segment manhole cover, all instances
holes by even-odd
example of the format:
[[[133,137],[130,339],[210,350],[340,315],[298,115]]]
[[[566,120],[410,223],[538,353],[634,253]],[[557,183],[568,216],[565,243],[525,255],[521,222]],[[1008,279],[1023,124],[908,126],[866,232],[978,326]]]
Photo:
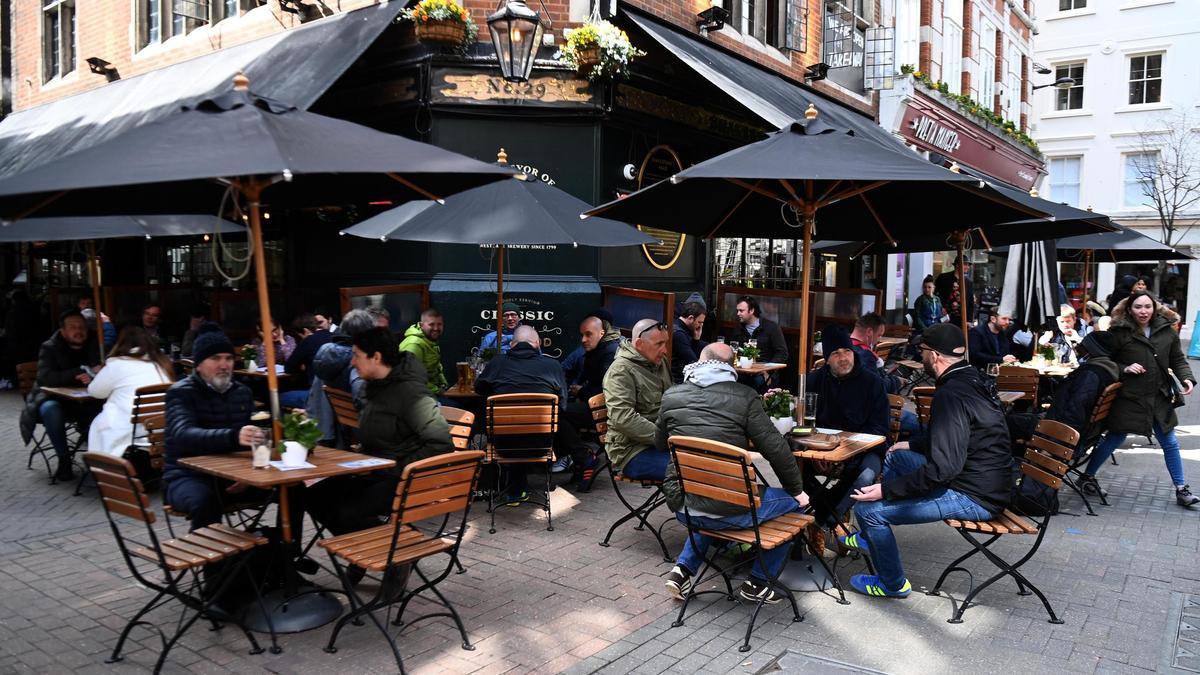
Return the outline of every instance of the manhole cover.
[[[762,674],[775,673],[858,673],[874,675],[884,675],[881,671],[845,663],[824,657],[791,650],[787,650],[779,656],[773,659],[756,673]],[[1200,617],[1196,620],[1200,624]]]
[[[1178,607],[1178,613],[1172,616],[1178,616],[1178,624],[1171,656],[1171,667],[1200,673],[1200,596],[1185,594],[1179,594],[1179,599],[1176,603]]]

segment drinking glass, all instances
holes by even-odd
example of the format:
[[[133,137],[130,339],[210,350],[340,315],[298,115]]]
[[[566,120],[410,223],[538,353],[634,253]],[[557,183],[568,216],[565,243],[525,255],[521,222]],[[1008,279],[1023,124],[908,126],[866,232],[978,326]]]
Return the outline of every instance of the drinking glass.
[[[720,343],[725,344],[726,340],[725,336],[721,335],[720,334],[717,338],[717,342]]]
[[[810,427],[815,426],[815,421],[819,396],[816,392],[807,392],[805,395],[804,420],[804,425]]]
[[[732,341],[728,343],[735,353],[739,351],[740,347],[740,343],[736,341]]]

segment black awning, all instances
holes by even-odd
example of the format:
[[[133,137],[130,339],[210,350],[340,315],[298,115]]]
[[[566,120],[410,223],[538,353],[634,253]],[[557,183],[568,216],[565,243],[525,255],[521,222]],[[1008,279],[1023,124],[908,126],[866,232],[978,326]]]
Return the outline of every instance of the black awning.
[[[623,15],[642,32],[695,72],[719,88],[752,113],[776,128],[786,128],[794,122],[804,120],[804,112],[810,104],[815,104],[824,121],[834,126],[852,129],[858,135],[876,140],[892,148],[903,150],[903,142],[877,125],[874,120],[832,99],[825,97],[790,80],[680,31],[626,8]]]
[[[288,30],[181,62],[13,114],[0,122],[0,177],[8,176],[92,146],[123,131],[178,111],[182,107],[230,90],[234,74],[245,72],[256,94],[307,109],[341,76],[399,14],[405,3],[395,2],[342,13]]]

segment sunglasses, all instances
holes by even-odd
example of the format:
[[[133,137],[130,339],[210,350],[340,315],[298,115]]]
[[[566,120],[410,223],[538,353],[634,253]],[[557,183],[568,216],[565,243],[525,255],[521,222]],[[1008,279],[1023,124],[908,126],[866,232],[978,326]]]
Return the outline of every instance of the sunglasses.
[[[647,327],[637,334],[639,335],[635,337],[639,339],[647,333],[651,331],[658,330],[666,330],[670,327],[665,323],[660,322],[654,325]]]

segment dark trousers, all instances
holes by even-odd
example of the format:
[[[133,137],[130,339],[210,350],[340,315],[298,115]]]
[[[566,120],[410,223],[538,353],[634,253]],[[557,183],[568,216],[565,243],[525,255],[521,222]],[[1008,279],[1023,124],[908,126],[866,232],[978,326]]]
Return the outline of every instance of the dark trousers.
[[[337,535],[358,531],[379,525],[380,517],[390,514],[399,480],[397,476],[382,471],[364,475],[327,478],[307,489],[306,502],[308,512],[315,520]]]
[[[164,497],[165,502],[178,510],[189,514],[191,531],[222,521],[224,505],[234,502],[265,502],[272,496],[270,491],[254,488],[249,488],[242,492],[234,494],[224,492],[233,482],[197,474],[185,474],[181,476],[175,476],[166,482]],[[298,541],[303,520],[295,516],[300,503],[300,490],[290,489],[289,495],[291,504],[294,539]]]

